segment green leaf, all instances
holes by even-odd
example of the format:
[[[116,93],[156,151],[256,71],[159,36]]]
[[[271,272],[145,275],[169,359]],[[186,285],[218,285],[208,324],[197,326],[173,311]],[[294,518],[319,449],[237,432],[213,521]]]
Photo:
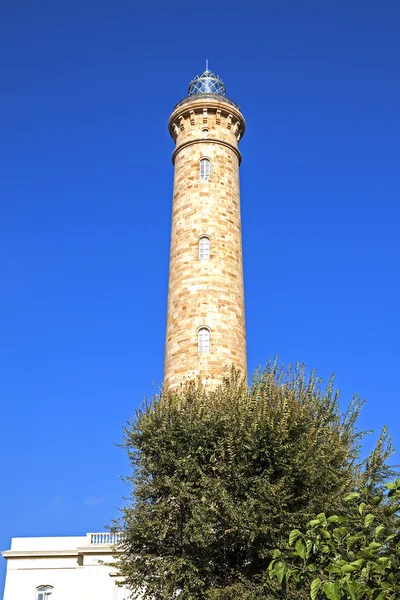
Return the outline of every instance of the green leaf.
[[[312,548],[313,554],[316,554],[318,551],[320,546],[319,542],[315,542],[312,544]]]
[[[279,561],[275,564],[274,569],[274,571],[278,579],[281,584],[288,570],[287,566],[283,562]]]
[[[371,542],[368,546],[367,550],[372,551],[379,549],[382,545],[380,543],[376,542]]]
[[[331,516],[327,519],[328,523],[332,523],[332,522],[334,523],[339,522],[339,517],[337,515],[333,515]]]
[[[326,569],[327,573],[328,573],[331,575],[335,575],[342,576],[341,567],[336,564],[330,563]]]
[[[359,568],[353,565],[349,564],[346,564],[341,567],[342,573],[344,573],[344,574],[353,572],[357,570],[359,570]]]
[[[296,543],[295,545],[296,553],[303,559],[305,559],[306,555],[306,545],[303,540],[302,538],[299,538]]]
[[[399,480],[392,482],[390,482],[384,485],[384,487],[390,490],[396,490],[398,485]]]
[[[346,538],[347,547],[349,548],[353,545],[359,540],[359,536],[350,536]]]
[[[344,536],[347,532],[347,529],[343,527],[339,527],[334,530],[333,533],[334,538],[339,542]]]
[[[366,506],[366,503],[365,502],[361,502],[358,508],[359,514],[362,515],[363,515],[364,510]]]
[[[274,569],[276,561],[277,562],[276,560],[272,560],[269,565],[268,569],[270,573],[270,579],[274,578],[273,577]]]
[[[346,501],[348,501],[359,498],[360,496],[361,495],[357,492],[353,492],[349,494],[343,499]]]
[[[374,514],[368,513],[365,518],[364,523],[364,527],[367,528],[370,526],[375,518]]]
[[[322,583],[320,579],[319,578],[315,578],[311,584],[311,588],[310,595],[311,600],[315,600]]]
[[[375,529],[375,536],[378,537],[379,535],[385,528],[383,525],[378,525]]]
[[[289,540],[289,544],[291,547],[301,534],[301,532],[297,529],[290,531]]]
[[[318,519],[314,519],[312,520],[307,524],[311,527],[319,526],[321,523],[322,522]]]
[[[323,591],[328,599],[329,600],[339,600],[339,582],[331,583],[333,582],[325,582],[323,586]]]
[[[358,570],[362,568],[362,567],[365,563],[365,559],[358,559],[358,560],[351,562],[351,566],[356,567]]]
[[[357,583],[353,581],[348,581],[343,584],[343,589],[348,592],[352,600],[357,600],[357,595],[358,587],[359,587]]]

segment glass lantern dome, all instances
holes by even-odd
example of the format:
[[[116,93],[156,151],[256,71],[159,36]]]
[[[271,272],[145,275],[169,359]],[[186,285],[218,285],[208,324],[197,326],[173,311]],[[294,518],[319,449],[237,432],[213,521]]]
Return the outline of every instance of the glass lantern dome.
[[[191,96],[198,94],[213,94],[222,96],[226,96],[226,89],[224,84],[222,80],[214,73],[207,68],[204,72],[198,75],[191,81],[188,91],[188,95]]]
[[[208,68],[208,61],[206,61],[206,67],[205,71],[197,75],[190,83],[188,90],[188,94],[179,102],[175,105],[174,110],[178,107],[201,97],[213,97],[217,99],[219,98],[225,102],[230,104],[238,109],[239,109],[239,105],[232,101],[226,94],[226,88],[222,79]]]

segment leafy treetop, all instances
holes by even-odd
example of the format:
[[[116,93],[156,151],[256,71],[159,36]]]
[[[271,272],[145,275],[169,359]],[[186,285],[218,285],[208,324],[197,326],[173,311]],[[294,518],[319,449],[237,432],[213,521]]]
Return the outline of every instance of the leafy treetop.
[[[366,461],[360,459],[360,444],[364,434],[356,430],[356,423],[362,403],[355,397],[346,412],[341,413],[333,379],[324,387],[314,372],[308,376],[303,366],[283,368],[273,361],[254,375],[251,386],[233,369],[219,387],[212,390],[194,381],[175,391],[164,391],[147,402],[125,428],[124,446],[127,450],[132,470],[127,480],[131,487],[131,497],[114,527],[125,534],[118,561],[119,570],[131,590],[142,593],[145,600],[170,600],[180,595],[181,600],[209,599],[227,600],[239,597],[243,600],[281,597],[275,581],[269,580],[268,569],[275,548],[285,549],[289,530],[304,528],[313,515],[322,512],[346,516],[349,507],[342,499],[348,489],[360,489],[368,484],[374,489],[391,474],[386,462],[391,452],[390,441],[384,431],[375,449]]]

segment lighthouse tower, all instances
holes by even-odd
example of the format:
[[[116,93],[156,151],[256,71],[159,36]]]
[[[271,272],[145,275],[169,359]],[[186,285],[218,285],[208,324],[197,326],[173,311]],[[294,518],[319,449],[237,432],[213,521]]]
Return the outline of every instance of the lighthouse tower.
[[[226,96],[225,86],[221,79],[208,69],[192,80],[186,97],[176,105],[169,120],[169,131],[176,145],[173,155],[174,179],[170,257],[164,383],[166,388],[173,389],[190,379],[200,379],[212,388],[221,381],[225,368],[233,365],[246,373],[246,344],[240,203],[239,168],[241,160],[238,144],[245,130],[245,120],[237,105]]]

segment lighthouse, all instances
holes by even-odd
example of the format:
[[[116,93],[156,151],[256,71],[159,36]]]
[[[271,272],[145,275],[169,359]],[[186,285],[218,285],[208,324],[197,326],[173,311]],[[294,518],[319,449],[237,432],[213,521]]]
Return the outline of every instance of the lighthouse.
[[[169,131],[175,143],[173,154],[174,174],[169,272],[167,319],[164,372],[164,384],[167,389],[174,389],[191,379],[199,379],[206,385],[214,387],[220,383],[227,368],[233,366],[246,373],[246,341],[239,171],[241,156],[238,146],[245,129],[245,120],[237,104],[228,97],[223,81],[208,68],[190,82],[187,96],[176,105],[169,119]]]

